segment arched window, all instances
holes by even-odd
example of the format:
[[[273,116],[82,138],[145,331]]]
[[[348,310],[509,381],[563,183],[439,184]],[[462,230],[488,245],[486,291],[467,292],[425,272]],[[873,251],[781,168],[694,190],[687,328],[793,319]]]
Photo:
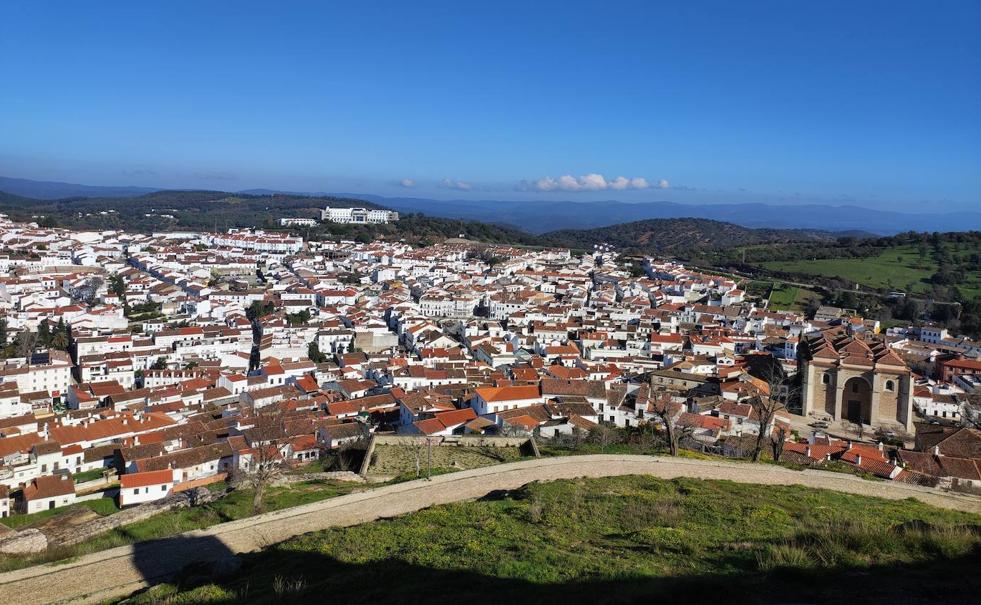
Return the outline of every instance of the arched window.
[[[885,383],[885,389],[888,391],[894,391],[895,389],[895,384],[893,380],[887,380]]]
[[[830,382],[830,374],[826,372],[822,375],[822,383],[826,385],[831,383]]]

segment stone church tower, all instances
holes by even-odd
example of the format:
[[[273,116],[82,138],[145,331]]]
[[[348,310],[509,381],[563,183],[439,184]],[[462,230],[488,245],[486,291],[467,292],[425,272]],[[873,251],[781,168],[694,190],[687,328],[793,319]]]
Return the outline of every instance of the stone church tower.
[[[913,415],[912,397],[913,389],[912,373],[904,361],[882,342],[865,340],[853,336],[821,334],[804,340],[797,351],[802,382],[803,415],[813,412],[827,414],[837,421],[845,420],[875,427],[901,427],[908,432],[912,431]]]

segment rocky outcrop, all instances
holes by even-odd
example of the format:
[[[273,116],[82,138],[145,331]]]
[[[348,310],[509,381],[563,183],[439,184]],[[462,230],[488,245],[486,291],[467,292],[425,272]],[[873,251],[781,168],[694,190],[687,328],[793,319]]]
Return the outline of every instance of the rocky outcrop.
[[[115,514],[97,518],[80,524],[58,528],[45,528],[47,543],[53,546],[68,546],[80,543],[120,527],[141,521],[171,510],[205,504],[223,496],[225,492],[216,492],[200,487],[177,493],[160,500],[125,509]]]
[[[7,554],[15,554],[20,555],[38,553],[46,550],[48,545],[47,537],[39,530],[35,529],[26,529],[21,531],[11,533],[0,538],[0,553]]]

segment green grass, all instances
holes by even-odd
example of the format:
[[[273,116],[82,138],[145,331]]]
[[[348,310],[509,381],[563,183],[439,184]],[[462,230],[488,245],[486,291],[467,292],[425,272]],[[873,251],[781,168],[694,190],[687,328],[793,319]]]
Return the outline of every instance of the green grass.
[[[789,308],[796,302],[799,288],[782,282],[778,282],[773,285],[770,296],[770,304],[771,308],[780,309],[785,309]]]
[[[106,469],[98,468],[78,473],[73,476],[75,483],[81,483],[96,480],[102,478]]]
[[[0,555],[0,572],[20,568],[39,563],[64,559],[141,541],[168,537],[187,531],[209,527],[221,523],[251,516],[253,491],[249,489],[236,489],[224,497],[205,505],[165,512],[146,520],[121,527],[93,539],[74,546],[38,555],[26,556]],[[284,509],[322,500],[351,492],[359,484],[322,481],[309,481],[285,486],[268,488],[264,498],[264,512]],[[86,506],[103,515],[118,510],[112,499],[101,499],[81,503],[75,506]],[[66,509],[57,509],[28,516],[33,518],[28,524],[32,525]],[[3,518],[4,524],[19,529],[29,525],[19,519],[26,516]]]
[[[275,603],[323,598],[342,603],[411,602],[471,603],[544,602],[552,603],[736,601],[789,601],[805,597],[807,602],[847,601],[860,594],[862,602],[972,601],[981,585],[977,570],[981,562],[981,516],[940,510],[912,500],[893,501],[804,488],[634,476],[535,483],[500,497],[434,507],[398,518],[307,534],[245,558],[241,569],[217,583],[200,569],[176,585],[159,586],[128,601],[135,604],[220,602]]]
[[[938,266],[931,253],[924,257],[920,256],[917,248],[913,246],[899,246],[885,250],[876,256],[863,258],[801,260],[764,262],[762,266],[768,269],[805,275],[816,275],[847,280],[874,288],[883,288],[921,294],[930,291],[929,279],[937,270]],[[962,291],[969,295],[981,295],[981,283],[976,279],[962,286]]]
[[[12,529],[22,529],[36,526],[57,515],[81,508],[92,510],[101,516],[105,516],[120,511],[113,498],[99,498],[78,503],[71,506],[42,511],[27,515],[14,515],[0,519],[0,523]]]

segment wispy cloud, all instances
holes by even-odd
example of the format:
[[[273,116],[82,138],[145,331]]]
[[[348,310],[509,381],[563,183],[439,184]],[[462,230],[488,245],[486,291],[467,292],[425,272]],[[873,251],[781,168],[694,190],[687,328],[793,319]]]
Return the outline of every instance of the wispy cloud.
[[[198,179],[204,180],[227,181],[239,179],[237,175],[231,172],[209,171],[200,171],[193,173],[193,176]]]
[[[609,179],[598,173],[589,173],[581,176],[565,175],[555,178],[548,176],[532,181],[523,181],[518,184],[517,189],[527,191],[553,191],[578,192],[612,190],[616,191],[633,190],[644,190],[652,187],[648,180],[642,177],[635,177],[631,178],[620,176]],[[668,180],[662,179],[655,184],[659,188],[669,188]]]
[[[469,191],[473,188],[471,184],[465,181],[460,180],[456,180],[445,178],[440,182],[440,187],[451,189],[463,191]]]
[[[125,176],[158,176],[157,171],[149,168],[134,168],[130,169],[124,169],[120,172]]]
[[[414,187],[416,183],[413,179],[405,178],[400,180],[398,184],[402,187],[406,188],[410,188]]]

